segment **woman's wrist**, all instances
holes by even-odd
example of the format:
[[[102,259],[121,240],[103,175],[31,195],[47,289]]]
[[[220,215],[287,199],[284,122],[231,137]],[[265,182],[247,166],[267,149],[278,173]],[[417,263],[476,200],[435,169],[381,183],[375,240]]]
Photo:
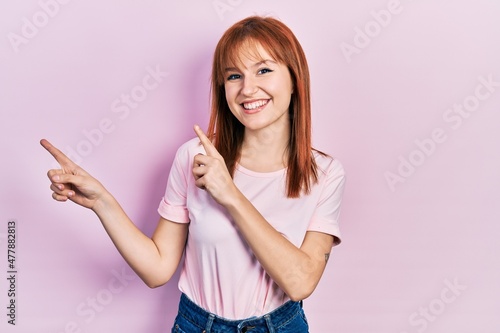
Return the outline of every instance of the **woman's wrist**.
[[[91,208],[93,212],[97,214],[96,215],[100,216],[110,210],[112,206],[117,204],[116,199],[106,190],[104,190],[104,193],[97,199],[96,200],[92,208]]]
[[[228,210],[234,209],[236,207],[241,207],[241,205],[242,201],[246,199],[246,198],[237,187],[233,184],[233,189],[230,194],[229,192],[226,196],[226,197],[223,202],[219,203]]]

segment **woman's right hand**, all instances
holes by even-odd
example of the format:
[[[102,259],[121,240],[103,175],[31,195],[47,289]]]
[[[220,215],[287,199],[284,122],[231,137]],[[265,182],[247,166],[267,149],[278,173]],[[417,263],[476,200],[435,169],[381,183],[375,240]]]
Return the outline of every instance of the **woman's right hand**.
[[[50,189],[53,191],[52,196],[54,200],[64,202],[70,200],[86,208],[94,209],[99,202],[107,192],[101,183],[72,161],[67,156],[45,139],[41,139],[40,143],[55,159],[61,167],[61,169],[50,169],[47,174],[51,182]]]

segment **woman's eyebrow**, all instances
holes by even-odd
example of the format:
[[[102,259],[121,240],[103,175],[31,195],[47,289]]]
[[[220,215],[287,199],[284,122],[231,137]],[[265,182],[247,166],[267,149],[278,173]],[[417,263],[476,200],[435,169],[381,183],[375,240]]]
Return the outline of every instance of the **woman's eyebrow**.
[[[252,65],[251,67],[258,67],[262,65],[263,64],[269,64],[267,63],[277,64],[274,60],[270,59],[264,59],[266,60],[262,60]],[[226,69],[225,67],[225,72],[235,71],[239,71],[239,69],[235,67],[227,67]]]
[[[277,64],[274,60],[270,59],[266,59],[264,60],[263,60],[254,64],[253,67],[257,67],[263,64],[271,63],[273,64]]]

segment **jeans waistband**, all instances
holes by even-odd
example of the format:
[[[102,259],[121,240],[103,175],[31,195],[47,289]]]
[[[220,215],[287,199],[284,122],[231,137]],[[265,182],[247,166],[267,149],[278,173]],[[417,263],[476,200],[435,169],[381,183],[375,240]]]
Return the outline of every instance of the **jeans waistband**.
[[[184,294],[182,294],[179,305],[179,314],[196,326],[208,333],[213,332],[236,332],[240,333],[267,332],[273,332],[279,327],[288,322],[302,311],[302,302],[297,302],[289,301],[272,311],[262,316],[239,320],[232,320],[221,317],[211,313],[200,307],[192,301]]]

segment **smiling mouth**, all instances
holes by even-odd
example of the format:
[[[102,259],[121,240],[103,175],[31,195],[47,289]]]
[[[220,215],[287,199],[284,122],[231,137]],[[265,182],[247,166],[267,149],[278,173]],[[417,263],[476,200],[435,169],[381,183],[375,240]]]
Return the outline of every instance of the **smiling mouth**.
[[[262,108],[269,103],[269,99],[266,100],[260,100],[251,102],[243,103],[241,105],[245,110],[250,111],[256,111]]]

